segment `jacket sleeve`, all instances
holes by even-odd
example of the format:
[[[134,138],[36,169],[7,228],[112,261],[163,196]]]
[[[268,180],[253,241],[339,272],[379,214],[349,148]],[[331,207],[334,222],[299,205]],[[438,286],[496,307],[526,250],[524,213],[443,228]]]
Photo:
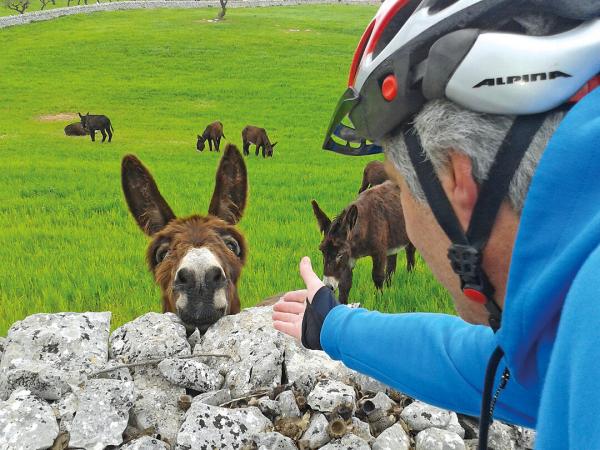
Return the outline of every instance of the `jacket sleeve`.
[[[468,324],[458,317],[441,314],[413,313],[407,314],[387,314],[361,309],[354,309],[341,305],[332,309],[326,316],[321,333],[321,345],[331,358],[342,361],[346,366],[372,377],[406,394],[436,406],[476,417],[480,412],[482,390],[487,362],[497,344],[493,332],[487,327]],[[528,392],[512,379],[499,397],[494,416],[502,420],[530,427],[534,426],[539,397],[536,393]],[[501,362],[496,379],[497,384],[504,367]]]

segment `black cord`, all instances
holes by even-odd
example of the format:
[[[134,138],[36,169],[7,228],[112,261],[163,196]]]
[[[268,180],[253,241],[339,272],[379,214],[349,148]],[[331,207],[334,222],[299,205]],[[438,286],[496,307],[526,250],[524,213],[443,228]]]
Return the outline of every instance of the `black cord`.
[[[505,369],[502,378],[495,395],[492,399],[492,391],[494,384],[495,375],[500,361],[504,355],[504,351],[499,347],[497,347],[489,360],[485,375],[484,388],[482,399],[479,433],[478,450],[488,450],[488,441],[489,429],[493,421],[493,411],[498,397],[501,391],[505,387],[510,375],[508,369]]]

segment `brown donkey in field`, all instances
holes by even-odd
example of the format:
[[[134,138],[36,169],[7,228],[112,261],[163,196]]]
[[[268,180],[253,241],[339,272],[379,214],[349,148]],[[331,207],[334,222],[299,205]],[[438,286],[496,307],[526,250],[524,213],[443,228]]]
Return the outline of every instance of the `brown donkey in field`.
[[[255,155],[258,156],[260,148],[262,148],[262,157],[273,157],[273,148],[276,146],[277,142],[271,144],[271,143],[265,129],[248,125],[242,130],[243,152],[246,157],[249,153],[249,148],[251,144],[257,145]]]
[[[396,268],[397,253],[404,247],[406,251],[407,270],[411,271],[414,266],[415,248],[409,240],[406,233],[403,213],[400,201],[400,188],[390,180],[364,192],[332,221],[320,208],[316,201],[312,201],[313,210],[323,236],[319,248],[323,254],[324,264],[324,284],[334,290],[339,287],[340,302],[346,304],[352,284],[352,273],[356,260],[362,257],[371,256],[373,262],[372,279],[377,289],[382,289],[385,280],[389,283]]]
[[[228,145],[218,167],[215,186],[207,216],[194,215],[178,219],[160,193],[152,175],[134,155],[126,155],[122,162],[122,186],[129,209],[141,229],[152,239],[147,250],[147,263],[162,291],[163,312],[176,312],[190,331],[197,327],[202,333],[224,315],[238,313],[241,307],[236,286],[246,259],[247,248],[243,235],[234,226],[242,217],[246,205],[247,193],[247,170],[242,156],[235,146]]]
[[[209,149],[212,153],[213,149],[213,144],[214,142],[216,152],[219,152],[221,139],[225,137],[223,130],[223,124],[219,121],[215,121],[207,126],[204,131],[202,135],[197,135],[197,150],[201,152],[204,150],[206,141],[208,141],[209,145]]]
[[[358,192],[359,194],[363,192],[369,188],[383,183],[389,180],[385,167],[384,163],[379,161],[370,161],[365,167],[363,173],[363,177],[361,186]]]

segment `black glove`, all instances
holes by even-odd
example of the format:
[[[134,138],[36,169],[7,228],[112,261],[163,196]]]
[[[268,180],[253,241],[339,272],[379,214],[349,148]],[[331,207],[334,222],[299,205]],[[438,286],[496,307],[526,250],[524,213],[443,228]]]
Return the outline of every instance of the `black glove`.
[[[312,303],[307,301],[302,323],[302,332],[301,343],[306,348],[316,350],[322,350],[320,339],[321,330],[326,316],[334,307],[340,305],[330,288],[323,286],[315,293]]]

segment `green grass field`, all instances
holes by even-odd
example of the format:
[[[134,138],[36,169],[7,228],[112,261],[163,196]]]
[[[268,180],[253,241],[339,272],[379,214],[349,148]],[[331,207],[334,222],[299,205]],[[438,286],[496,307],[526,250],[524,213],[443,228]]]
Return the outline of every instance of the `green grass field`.
[[[223,23],[208,22],[216,13],[216,9],[129,11],[76,16],[0,30],[2,94],[0,107],[0,336],[14,321],[36,312],[112,310],[113,327],[160,306],[159,292],[145,266],[144,256],[147,240],[128,213],[120,188],[120,160],[125,153],[136,153],[152,171],[164,196],[178,215],[207,212],[219,154],[195,152],[195,137],[209,121],[223,120],[228,141],[241,145],[241,129],[248,123],[265,127],[277,145],[273,159],[247,158],[250,183],[249,207],[240,225],[250,243],[250,257],[241,279],[240,292],[245,307],[273,294],[301,287],[296,264],[305,253],[312,257],[315,267],[321,271],[320,236],[309,202],[314,197],[329,214],[335,214],[356,196],[366,159],[342,157],[319,150],[332,108],[345,86],[348,64],[361,31],[375,11],[375,7],[334,5],[229,10]],[[370,279],[371,259],[358,261],[350,300],[384,311],[452,311],[449,299],[419,258],[416,272],[407,276],[402,253],[392,287],[377,294]],[[63,128],[69,121],[42,121],[39,116],[78,112],[107,113],[116,131],[112,145],[63,135]]]

